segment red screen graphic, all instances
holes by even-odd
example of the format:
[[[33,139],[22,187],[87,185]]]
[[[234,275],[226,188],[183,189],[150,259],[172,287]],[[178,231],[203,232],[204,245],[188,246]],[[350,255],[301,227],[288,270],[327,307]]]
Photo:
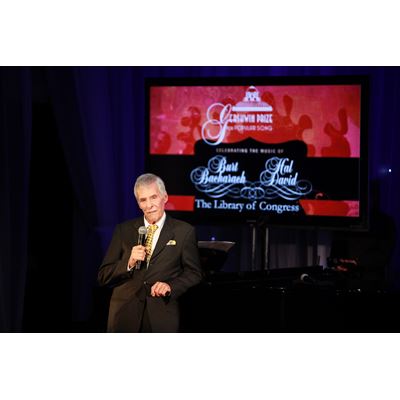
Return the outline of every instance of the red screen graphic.
[[[287,217],[331,217],[360,218],[361,183],[363,171],[361,167],[362,82],[347,83],[255,84],[249,77],[248,84],[219,85],[215,84],[150,84],[148,93],[149,99],[149,168],[158,172],[166,182],[170,197],[169,210],[199,213],[205,217],[214,215],[227,216],[272,216],[276,219]]]
[[[360,157],[360,86],[355,85],[337,86],[293,86],[257,87],[261,101],[271,106],[272,131],[266,131],[261,117],[257,118],[259,114],[255,106],[247,112],[231,112],[228,132],[223,141],[225,143],[237,143],[249,137],[264,143],[279,143],[297,139],[305,141],[308,146],[308,155],[314,157]],[[183,86],[181,87],[155,87],[151,89],[150,132],[150,154],[193,154],[195,141],[201,140],[202,127],[208,120],[207,113],[210,106],[217,104],[211,111],[213,119],[220,120],[222,105],[244,103],[242,100],[248,88],[244,87],[226,86],[222,87],[202,86],[195,87]],[[219,130],[217,125],[210,125],[210,129]],[[264,115],[264,120],[267,120],[268,111]]]

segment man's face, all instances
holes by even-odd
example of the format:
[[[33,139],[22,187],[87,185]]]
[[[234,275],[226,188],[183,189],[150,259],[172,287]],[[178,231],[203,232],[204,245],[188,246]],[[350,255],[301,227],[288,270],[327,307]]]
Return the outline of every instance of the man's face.
[[[167,194],[162,195],[159,190],[158,186],[155,182],[151,184],[146,186],[140,186],[137,190],[137,198],[138,204],[140,208],[143,212],[146,219],[150,224],[157,222],[162,216],[164,212],[166,202],[169,200]]]

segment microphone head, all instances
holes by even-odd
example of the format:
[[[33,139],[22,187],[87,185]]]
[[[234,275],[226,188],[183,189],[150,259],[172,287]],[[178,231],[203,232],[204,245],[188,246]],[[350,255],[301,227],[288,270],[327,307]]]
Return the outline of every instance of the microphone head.
[[[146,235],[147,231],[146,227],[144,226],[140,226],[138,230],[139,235]]]
[[[308,274],[304,273],[300,276],[300,281],[304,282],[308,280],[309,281],[311,280],[310,276]]]

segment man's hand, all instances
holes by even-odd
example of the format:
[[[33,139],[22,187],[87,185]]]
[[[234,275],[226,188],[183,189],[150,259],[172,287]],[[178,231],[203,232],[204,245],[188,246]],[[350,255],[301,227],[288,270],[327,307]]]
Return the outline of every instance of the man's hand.
[[[164,282],[156,282],[151,288],[151,296],[156,297],[164,297],[170,295],[171,291],[171,287],[168,284]]]
[[[130,269],[131,268],[135,267],[136,262],[140,260],[140,261],[144,261],[145,259],[146,253],[146,249],[145,247],[141,245],[137,245],[137,246],[132,247],[131,253],[128,264],[129,264]]]

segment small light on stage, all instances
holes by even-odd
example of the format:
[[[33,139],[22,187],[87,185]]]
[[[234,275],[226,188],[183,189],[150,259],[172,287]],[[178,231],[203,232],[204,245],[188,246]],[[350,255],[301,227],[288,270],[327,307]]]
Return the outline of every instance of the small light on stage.
[[[215,241],[216,239],[213,235],[211,238],[212,241]]]
[[[391,173],[392,171],[391,167],[390,169],[389,167],[388,172]]]

